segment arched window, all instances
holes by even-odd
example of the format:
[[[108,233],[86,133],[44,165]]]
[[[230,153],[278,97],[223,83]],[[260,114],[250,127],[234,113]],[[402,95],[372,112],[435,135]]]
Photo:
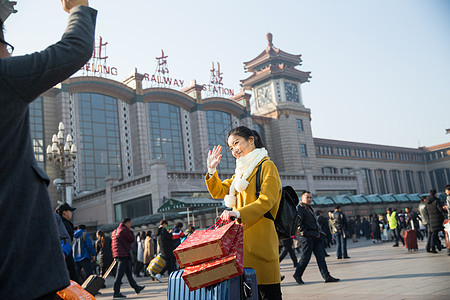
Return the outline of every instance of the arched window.
[[[171,104],[155,102],[148,103],[148,109],[150,136],[152,159],[157,160],[162,160],[166,161],[167,170],[185,170],[185,161],[183,147],[183,137],[181,125],[181,121],[180,108]]]
[[[41,97],[40,97],[35,100],[29,105],[30,125],[31,132],[32,144],[36,160],[39,166],[44,170],[44,151],[45,147],[44,143],[43,114],[43,101]]]
[[[227,171],[233,171],[235,168],[235,160],[230,151],[226,142],[226,140],[228,133],[231,129],[231,115],[227,113],[219,111],[206,111],[207,130],[208,136],[209,149],[213,150],[213,146],[220,145],[224,148],[222,151],[222,156],[220,164],[218,166],[218,170]]]
[[[105,186],[105,177],[122,178],[122,166],[120,140],[120,133],[118,113],[118,99],[109,96],[93,93],[78,93],[78,99],[80,135],[79,148],[79,156],[81,160],[81,171],[80,190],[94,190]]]

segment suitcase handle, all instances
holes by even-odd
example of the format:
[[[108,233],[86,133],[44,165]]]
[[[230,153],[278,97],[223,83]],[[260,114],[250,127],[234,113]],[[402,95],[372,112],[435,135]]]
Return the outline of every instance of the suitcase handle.
[[[244,278],[243,285],[243,290],[245,298],[248,299],[252,298],[252,289],[250,285],[246,282],[245,283],[245,279]]]
[[[102,277],[102,278],[106,280],[106,279],[116,264],[116,260],[114,259],[112,263],[109,267],[105,273]]]

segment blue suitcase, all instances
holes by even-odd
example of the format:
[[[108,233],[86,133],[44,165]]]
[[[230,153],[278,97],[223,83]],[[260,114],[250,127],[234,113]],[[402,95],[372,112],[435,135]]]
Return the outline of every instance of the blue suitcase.
[[[171,273],[169,278],[168,293],[168,300],[240,300],[238,299],[258,300],[258,291],[256,277],[256,272],[250,268],[244,268],[244,274],[241,276],[237,276],[225,281],[193,291],[190,291],[182,278],[183,269]]]

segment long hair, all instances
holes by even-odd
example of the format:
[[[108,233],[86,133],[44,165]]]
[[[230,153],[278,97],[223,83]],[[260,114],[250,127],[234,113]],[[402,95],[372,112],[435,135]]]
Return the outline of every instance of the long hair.
[[[225,144],[228,145],[228,139],[231,135],[235,135],[239,136],[243,138],[247,141],[252,137],[254,138],[254,144],[256,148],[263,148],[264,146],[260,136],[257,131],[249,129],[248,127],[243,126],[239,126],[229,131],[229,132],[227,136]]]
[[[101,248],[104,248],[105,244],[105,235],[103,231],[99,230],[98,232],[97,230],[97,236],[99,236],[99,240],[100,242]]]

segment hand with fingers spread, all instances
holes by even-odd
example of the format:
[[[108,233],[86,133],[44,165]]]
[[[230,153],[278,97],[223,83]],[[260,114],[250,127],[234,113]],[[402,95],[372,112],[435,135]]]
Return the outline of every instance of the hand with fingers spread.
[[[210,150],[209,149],[207,160],[207,166],[209,171],[212,170],[216,171],[215,170],[220,161],[222,156],[221,152],[222,150],[222,146],[218,145],[219,146],[215,146],[212,151]]]

